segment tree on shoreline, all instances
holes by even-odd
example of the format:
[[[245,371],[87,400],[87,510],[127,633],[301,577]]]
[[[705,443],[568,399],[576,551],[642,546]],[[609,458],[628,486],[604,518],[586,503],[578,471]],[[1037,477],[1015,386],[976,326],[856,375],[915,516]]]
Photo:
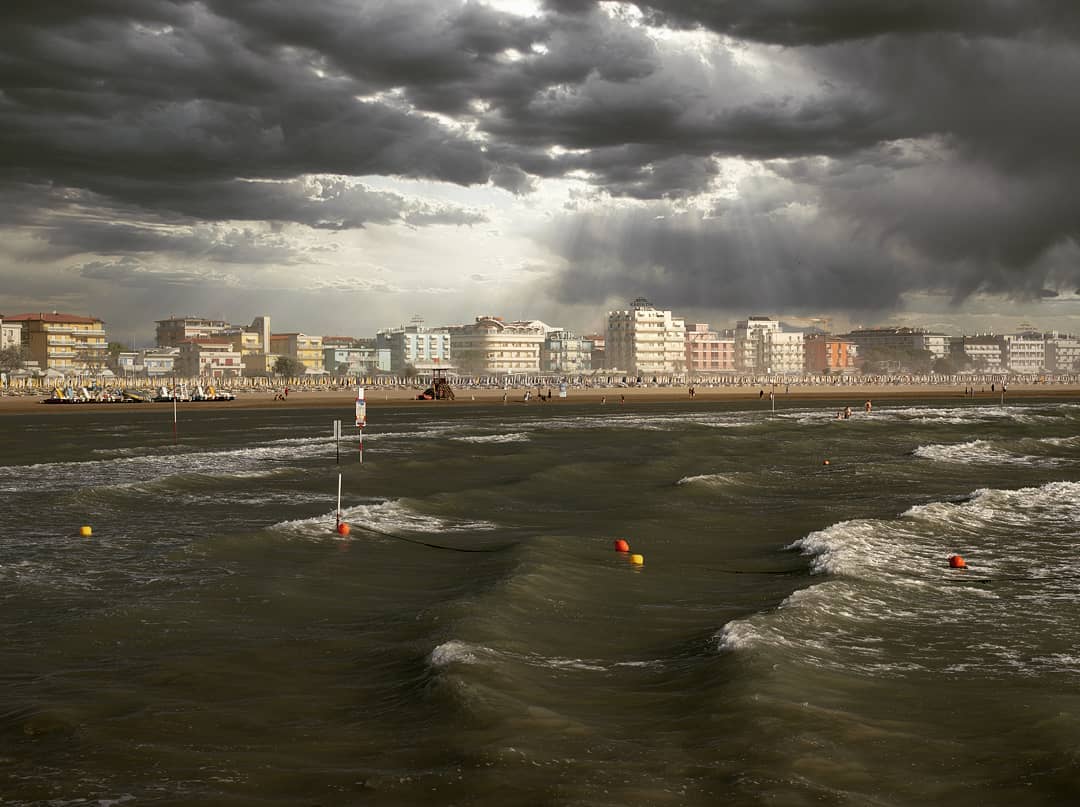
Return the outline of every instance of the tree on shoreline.
[[[273,368],[274,373],[281,376],[294,377],[304,375],[306,371],[305,365],[301,362],[289,356],[279,356],[274,363]]]
[[[13,345],[0,351],[0,371],[9,372],[9,373],[22,368],[25,362],[25,356],[23,348]]]

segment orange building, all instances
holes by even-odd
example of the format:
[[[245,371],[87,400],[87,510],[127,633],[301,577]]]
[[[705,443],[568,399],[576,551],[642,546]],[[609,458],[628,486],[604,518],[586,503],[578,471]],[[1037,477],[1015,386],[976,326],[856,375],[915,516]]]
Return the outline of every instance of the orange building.
[[[856,345],[852,341],[826,334],[814,334],[805,337],[805,368],[808,373],[832,373],[850,371],[855,368]]]

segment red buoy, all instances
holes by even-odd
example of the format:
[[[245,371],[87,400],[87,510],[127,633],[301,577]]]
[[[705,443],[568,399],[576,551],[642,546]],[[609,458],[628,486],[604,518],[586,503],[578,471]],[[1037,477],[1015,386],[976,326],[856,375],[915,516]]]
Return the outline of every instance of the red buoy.
[[[339,535],[346,536],[350,534],[350,528],[348,524],[344,522],[340,522],[337,527],[337,531]]]
[[[618,539],[614,541],[614,547],[617,552],[629,552],[630,547],[627,541],[623,539]]]
[[[950,555],[948,559],[949,565],[950,568],[959,569],[966,569],[966,563],[962,556],[956,555]]]

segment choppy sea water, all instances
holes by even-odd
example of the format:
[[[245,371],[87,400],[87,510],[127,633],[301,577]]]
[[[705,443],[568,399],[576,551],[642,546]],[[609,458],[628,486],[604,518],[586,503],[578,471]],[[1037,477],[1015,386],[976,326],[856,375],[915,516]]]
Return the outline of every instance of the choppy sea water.
[[[532,404],[372,408],[360,465],[354,440],[333,443],[330,410],[181,410],[178,445],[173,446],[171,408],[3,416],[0,509],[0,804],[378,804],[382,805],[1067,804],[1080,799],[1080,406],[1032,400],[999,406],[960,400],[891,402],[838,422],[831,404],[759,406],[708,403],[616,405]],[[333,531],[339,471],[349,537]],[[612,549],[617,537],[645,556],[640,568]],[[964,555],[968,572],[947,568],[950,553]]]

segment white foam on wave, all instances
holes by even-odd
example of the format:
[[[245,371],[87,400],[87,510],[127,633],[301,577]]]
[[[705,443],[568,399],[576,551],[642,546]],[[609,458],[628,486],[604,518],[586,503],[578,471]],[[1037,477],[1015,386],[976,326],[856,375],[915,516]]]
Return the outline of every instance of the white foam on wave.
[[[292,438],[219,451],[177,451],[170,448],[146,455],[77,462],[60,462],[15,466],[0,466],[0,490],[65,489],[93,486],[106,486],[145,481],[180,474],[196,474],[230,476],[242,473],[262,474],[279,469],[279,462],[332,454],[335,448],[330,437]]]
[[[1036,467],[1047,467],[1055,465],[1057,461],[1051,458],[1042,458],[1029,455],[1015,454],[998,447],[986,440],[975,440],[956,444],[941,444],[921,445],[912,453],[916,456],[940,462],[969,464],[974,463],[1004,465],[1020,465]]]
[[[429,665],[435,668],[444,668],[454,664],[473,664],[478,663],[480,655],[493,653],[490,649],[472,645],[460,640],[454,639],[443,643],[434,648],[429,655],[428,660]]]
[[[714,473],[716,474],[703,474],[683,477],[676,482],[676,485],[690,485],[721,486],[727,486],[738,483],[738,476],[735,474]]]
[[[775,610],[727,624],[717,635],[719,649],[736,652],[752,649],[775,654],[789,662],[823,667],[850,674],[892,677],[919,672],[946,675],[978,674],[992,678],[1001,676],[1080,675],[1073,649],[1080,641],[1080,482],[1054,482],[1041,486],[1009,490],[980,489],[964,500],[916,505],[895,519],[867,519],[839,522],[796,541],[790,546],[810,556],[813,572],[831,574],[830,579],[794,593]],[[960,549],[968,561],[967,573],[948,569],[947,555]],[[962,645],[966,657],[958,660],[954,638],[957,631],[983,640]]]
[[[455,437],[454,439],[462,442],[473,443],[492,443],[496,444],[526,442],[530,440],[529,434],[521,432],[514,433],[483,435],[478,435]]]
[[[548,657],[536,654],[497,650],[487,646],[470,643],[459,639],[452,639],[439,645],[432,650],[428,658],[429,665],[435,668],[443,668],[456,664],[475,665],[489,663],[518,663],[537,668],[552,670],[568,670],[578,672],[607,672],[609,668],[606,664],[594,659]],[[656,661],[630,661],[613,663],[615,667],[650,667],[661,663]]]
[[[498,525],[488,521],[470,520],[452,520],[418,512],[399,499],[360,504],[344,507],[342,513],[344,521],[356,527],[358,535],[362,535],[365,541],[392,540],[388,538],[380,538],[379,532],[396,534],[425,535],[432,533],[463,533],[484,532],[497,529]],[[270,530],[305,537],[325,538],[330,537],[337,538],[332,529],[336,516],[333,510],[313,517],[279,522],[270,526]],[[367,532],[362,529],[366,526],[377,532]]]

